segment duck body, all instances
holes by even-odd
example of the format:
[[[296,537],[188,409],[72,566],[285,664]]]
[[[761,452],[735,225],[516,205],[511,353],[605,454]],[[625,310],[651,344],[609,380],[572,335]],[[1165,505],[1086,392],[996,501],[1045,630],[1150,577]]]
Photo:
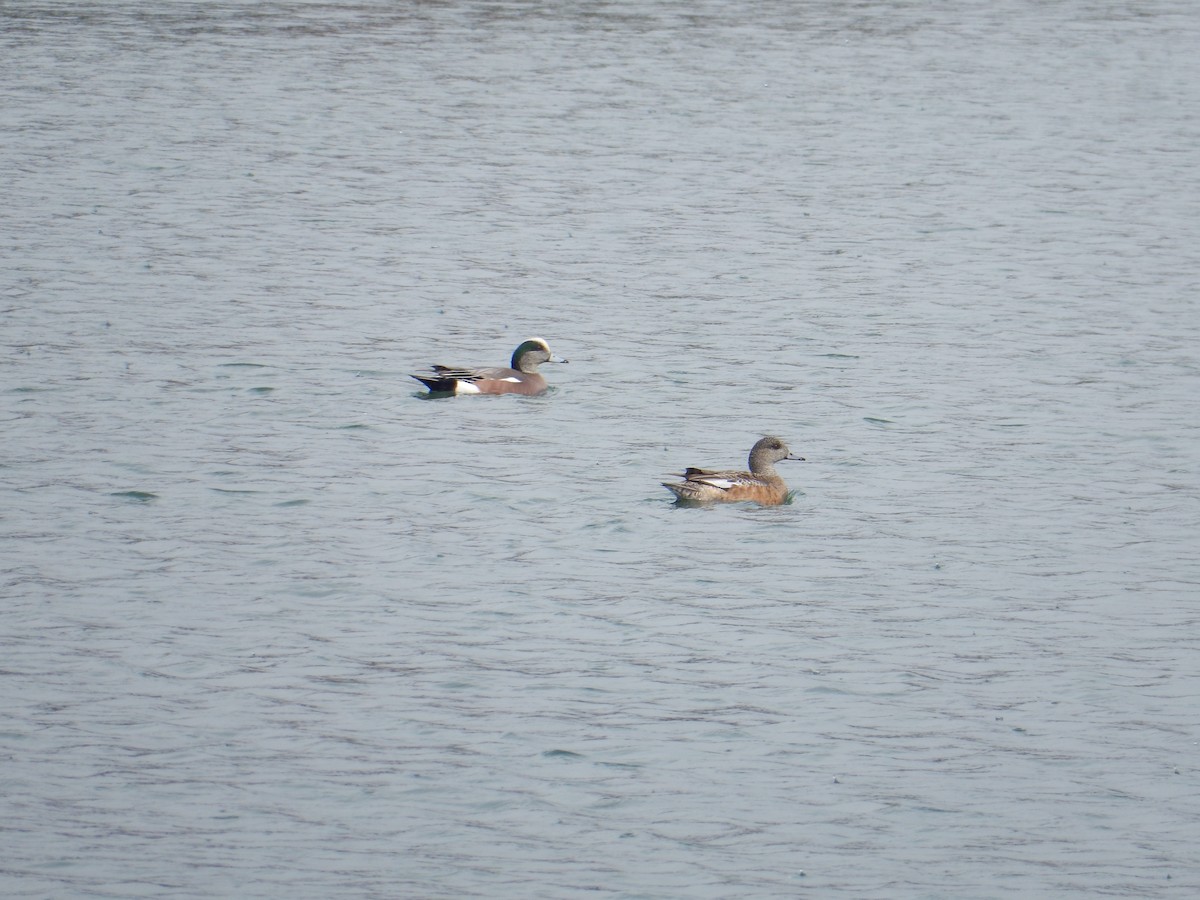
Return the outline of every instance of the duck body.
[[[775,468],[775,463],[784,460],[804,460],[792,454],[784,442],[777,437],[767,436],[758,441],[751,450],[749,457],[749,471],[721,471],[689,467],[680,476],[684,481],[662,484],[676,496],[677,502],[691,504],[705,504],[717,502],[753,502],[765,506],[780,505],[788,499],[788,487]]]
[[[430,371],[411,375],[429,389],[430,393],[462,395],[473,394],[518,394],[532,396],[545,392],[548,386],[546,380],[537,370],[540,364],[546,362],[566,363],[566,360],[552,353],[545,340],[535,337],[525,341],[513,352],[510,367],[473,367],[432,365]]]

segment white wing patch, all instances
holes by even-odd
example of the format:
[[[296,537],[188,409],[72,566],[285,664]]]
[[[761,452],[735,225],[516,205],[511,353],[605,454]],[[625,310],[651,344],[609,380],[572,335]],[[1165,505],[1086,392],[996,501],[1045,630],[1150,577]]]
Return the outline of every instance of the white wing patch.
[[[521,379],[517,377],[510,376],[498,380],[511,383],[520,383]]]

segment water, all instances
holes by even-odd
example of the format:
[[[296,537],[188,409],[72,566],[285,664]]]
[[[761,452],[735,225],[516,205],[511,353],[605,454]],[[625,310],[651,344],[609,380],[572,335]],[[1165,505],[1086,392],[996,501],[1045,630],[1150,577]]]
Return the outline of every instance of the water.
[[[1190,3],[990,3],[4,3],[0,73],[0,234],[4,248],[0,552],[3,556],[0,893],[8,897],[1193,897],[1200,888],[1200,622],[1197,273],[1200,269],[1200,24]],[[798,496],[781,508],[675,509],[659,480],[686,465],[738,465],[761,433],[778,433],[809,461],[780,465]],[[433,362],[497,364],[534,333],[567,358],[543,397],[424,400],[407,374]]]

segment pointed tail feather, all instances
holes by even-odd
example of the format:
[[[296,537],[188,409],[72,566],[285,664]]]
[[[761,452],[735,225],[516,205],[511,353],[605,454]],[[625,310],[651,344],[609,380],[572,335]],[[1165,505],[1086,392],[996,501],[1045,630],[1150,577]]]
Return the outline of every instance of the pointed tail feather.
[[[457,380],[453,377],[447,377],[440,373],[414,374],[410,376],[425,385],[431,393],[455,393]]]

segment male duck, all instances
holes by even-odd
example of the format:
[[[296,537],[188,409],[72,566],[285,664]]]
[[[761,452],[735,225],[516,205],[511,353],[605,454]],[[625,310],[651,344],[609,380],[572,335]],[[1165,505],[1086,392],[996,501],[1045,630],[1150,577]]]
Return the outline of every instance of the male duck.
[[[803,457],[793,456],[783,441],[777,437],[767,436],[756,442],[749,454],[749,471],[715,471],[689,467],[681,476],[684,482],[662,484],[676,495],[677,502],[694,503],[751,501],[767,507],[784,503],[788,495],[788,489],[783,479],[777,474],[774,463],[783,460],[803,460]]]
[[[510,367],[468,367],[433,365],[430,372],[410,376],[426,385],[431,393],[474,394],[509,394],[538,395],[548,389],[545,379],[537,370],[539,364],[547,362],[565,363],[569,361],[553,354],[544,339],[534,337],[523,342],[513,353]]]

